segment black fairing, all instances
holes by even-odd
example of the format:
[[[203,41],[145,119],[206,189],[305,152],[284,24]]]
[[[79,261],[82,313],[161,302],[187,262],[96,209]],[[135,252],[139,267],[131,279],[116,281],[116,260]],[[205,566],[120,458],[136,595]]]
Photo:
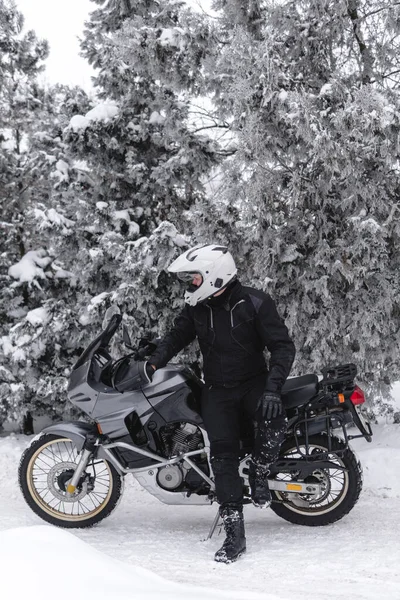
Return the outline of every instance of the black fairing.
[[[150,458],[138,453],[134,451],[134,447],[132,447],[132,451],[126,448],[114,448],[112,451],[119,460],[120,460],[124,467],[129,468],[138,468],[142,467],[155,465],[157,461],[155,461]],[[130,434],[122,437],[113,439],[113,442],[121,442],[130,445],[132,444],[132,440]],[[144,448],[154,452],[155,452],[156,448],[149,444]]]
[[[155,409],[160,416],[168,423],[182,421],[204,427],[202,419],[200,415],[200,400],[186,384],[182,384],[179,388],[156,406]]]
[[[142,426],[135,412],[132,413],[124,420],[130,435],[112,440],[129,444],[133,443],[150,451],[158,454],[163,446],[163,444],[159,437],[160,428],[168,423],[181,422],[191,423],[198,426],[204,426],[200,414],[200,400],[199,395],[195,395],[190,387],[184,383],[164,400],[160,402],[154,407],[154,411],[144,426]],[[155,464],[153,460],[134,452],[134,449],[130,450],[120,448],[113,451],[126,467],[131,468],[137,468],[145,466],[151,466]]]

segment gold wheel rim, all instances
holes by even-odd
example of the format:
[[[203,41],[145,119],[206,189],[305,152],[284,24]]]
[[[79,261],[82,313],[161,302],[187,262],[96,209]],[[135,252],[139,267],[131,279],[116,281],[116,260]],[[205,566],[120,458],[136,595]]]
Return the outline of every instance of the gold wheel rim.
[[[324,505],[321,505],[319,508],[315,507],[311,504],[311,508],[299,507],[293,503],[285,496],[278,492],[275,493],[279,500],[292,512],[306,516],[314,517],[328,514],[343,502],[347,495],[350,483],[349,476],[347,471],[343,471],[343,483],[340,491],[334,501]],[[344,467],[344,463],[340,457],[336,456],[336,460],[340,466]],[[312,446],[322,450],[327,449],[318,444],[309,444]],[[296,449],[295,447],[288,449],[286,454]]]
[[[106,461],[102,461],[109,477],[109,484],[107,493],[103,501],[94,509],[84,514],[67,514],[57,510],[44,501],[35,486],[34,477],[33,473],[37,459],[42,452],[54,444],[67,442],[74,443],[68,438],[59,438],[50,441],[40,446],[32,456],[28,463],[26,479],[29,492],[31,497],[35,502],[39,508],[49,515],[56,519],[71,522],[81,522],[93,518],[99,514],[109,502],[113,489],[113,482],[112,473],[110,467]]]

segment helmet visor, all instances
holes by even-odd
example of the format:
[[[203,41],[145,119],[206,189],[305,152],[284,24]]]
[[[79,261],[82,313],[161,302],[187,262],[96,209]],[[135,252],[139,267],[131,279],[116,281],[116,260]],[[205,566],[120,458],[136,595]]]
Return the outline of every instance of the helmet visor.
[[[194,279],[199,278],[201,278],[201,283],[203,280],[203,278],[201,274],[197,272],[177,272],[177,276],[179,280],[185,283],[191,283]]]

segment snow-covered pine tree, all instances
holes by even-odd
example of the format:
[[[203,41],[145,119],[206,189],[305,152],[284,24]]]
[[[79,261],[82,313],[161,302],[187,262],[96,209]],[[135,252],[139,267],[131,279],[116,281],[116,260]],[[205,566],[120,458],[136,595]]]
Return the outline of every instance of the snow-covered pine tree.
[[[64,131],[57,152],[47,152],[51,166],[49,177],[52,187],[46,203],[43,199],[30,210],[31,224],[38,245],[11,266],[9,273],[14,281],[13,290],[31,290],[30,301],[3,340],[3,353],[13,369],[15,384],[22,394],[12,396],[8,412],[17,418],[27,407],[55,416],[64,411],[66,375],[82,349],[99,330],[105,309],[112,302],[118,301],[126,311],[135,342],[146,331],[159,332],[165,320],[164,311],[167,299],[171,300],[171,290],[164,280],[163,269],[185,243],[172,224],[162,220],[171,217],[179,227],[189,220],[188,209],[203,192],[201,177],[216,161],[215,144],[192,133],[187,126],[187,101],[177,96],[173,88],[155,76],[151,69],[147,73],[137,56],[137,67],[125,64],[120,55],[119,9],[128,3],[110,2],[93,15],[83,46],[86,54],[98,69],[95,87],[98,99],[89,107],[85,97],[66,103],[68,119],[62,114],[57,115],[57,127]],[[59,89],[55,99],[68,92]]]
[[[22,15],[16,8],[15,3],[7,0],[0,0],[0,47],[1,51],[0,74],[0,164],[1,185],[0,190],[1,221],[0,254],[2,293],[5,288],[4,279],[8,266],[20,258],[25,252],[25,206],[27,193],[30,183],[36,178],[40,160],[37,155],[31,156],[30,149],[31,139],[42,107],[43,93],[37,84],[37,76],[42,70],[42,64],[48,53],[47,43],[38,40],[33,32],[22,33],[24,20]],[[2,303],[0,315],[0,328],[9,321],[3,311],[10,309]]]
[[[224,185],[227,203],[231,199],[241,199],[241,221],[226,225],[226,233],[252,248],[247,275],[276,295],[294,337],[298,352],[295,372],[304,373],[328,363],[355,362],[363,379],[387,393],[387,384],[398,379],[399,323],[399,259],[398,255],[400,216],[398,204],[399,163],[399,6],[380,1],[359,1],[301,0],[297,2],[241,2],[242,12],[235,3],[215,2],[214,7],[220,9],[222,28],[220,50],[207,58],[205,68],[221,117],[229,120],[237,142],[237,150],[227,163]]]
[[[38,84],[37,76],[43,69],[42,63],[48,52],[46,42],[38,40],[33,32],[23,33],[23,16],[17,11],[14,2],[0,2],[0,39],[2,54],[0,69],[0,133],[2,141],[0,154],[2,183],[0,190],[2,213],[1,234],[0,351],[0,422],[7,417],[20,422],[33,406],[54,415],[56,411],[46,404],[50,397],[48,391],[49,371],[53,370],[52,387],[53,399],[65,385],[64,368],[55,350],[61,347],[56,332],[61,329],[47,327],[58,300],[66,295],[62,288],[72,275],[63,269],[60,245],[53,235],[56,229],[59,237],[67,235],[72,223],[63,213],[67,200],[62,194],[61,187],[68,171],[61,133],[75,112],[85,112],[88,108],[87,99],[81,90],[58,86],[46,89]]]
[[[100,326],[102,313],[110,301],[120,298],[119,289],[129,290],[123,297],[123,307],[129,316],[135,341],[146,331],[160,332],[166,319],[171,318],[167,300],[171,300],[171,290],[162,271],[173,258],[172,251],[158,253],[156,249],[159,234],[161,250],[171,236],[165,231],[191,231],[191,206],[205,194],[202,178],[219,160],[216,142],[193,131],[188,120],[189,101],[182,88],[190,85],[190,77],[176,67],[175,45],[169,46],[179,15],[179,4],[165,5],[161,12],[157,3],[110,1],[92,14],[82,46],[84,53],[96,69],[95,88],[99,101],[87,114],[74,116],[64,133],[64,139],[76,160],[85,162],[90,177],[87,188],[75,194],[79,201],[79,223],[75,228],[76,253],[73,268],[78,273],[77,286],[81,291],[76,306],[82,309],[86,326],[79,339],[86,338]],[[151,264],[157,264],[159,274],[148,275]],[[102,299],[94,312],[90,300],[94,298]],[[149,243],[155,251],[152,260],[147,249]],[[162,46],[152,42],[161,36],[164,41]],[[177,253],[177,245],[171,242],[171,249]],[[167,54],[170,65],[167,69]]]
[[[25,288],[21,294],[16,294],[10,288],[10,282],[8,278],[8,268],[25,254],[29,248],[31,234],[27,225],[27,212],[31,200],[30,193],[33,186],[41,189],[41,166],[47,161],[34,150],[34,134],[43,112],[44,92],[37,83],[37,77],[43,68],[42,64],[48,53],[48,47],[46,42],[37,38],[33,31],[22,32],[24,21],[22,14],[17,10],[15,3],[7,0],[0,0],[0,183],[0,203],[2,215],[0,225],[0,336],[7,333],[16,320],[26,313],[24,306],[30,301],[30,291]],[[6,362],[2,360],[0,371],[0,424],[10,407],[12,396],[20,400],[24,399],[25,387]]]
[[[129,209],[140,228],[140,234],[150,233],[162,220],[167,219],[184,224],[185,212],[203,193],[200,177],[216,163],[215,147],[208,138],[194,135],[187,124],[188,101],[184,94],[177,95],[177,82],[170,81],[165,55],[171,44],[177,44],[179,9],[179,3],[163,2],[162,11],[159,2],[110,0],[91,14],[82,44],[83,53],[97,71],[95,82],[97,95],[106,105],[115,107],[115,118],[107,122],[93,123],[85,127],[83,136],[77,130],[67,138],[71,145],[74,141],[77,153],[92,163],[93,173],[98,184],[98,200],[112,203],[117,210]],[[158,35],[164,40],[163,44],[154,43]]]
[[[64,270],[63,239],[70,237],[74,222],[68,218],[72,191],[65,182],[73,178],[82,182],[82,169],[80,165],[69,165],[61,137],[62,130],[76,111],[86,111],[88,106],[86,94],[82,90],[57,85],[45,90],[40,88],[34,121],[24,123],[24,146],[19,157],[20,164],[30,167],[20,171],[21,193],[14,204],[11,193],[5,200],[6,210],[11,210],[14,205],[19,206],[19,253],[14,253],[11,242],[3,254],[4,264],[1,306],[4,315],[0,351],[2,365],[1,408],[1,417],[19,421],[30,408],[49,415],[58,415],[54,402],[65,388],[65,363],[63,347],[66,338],[65,331],[73,325],[73,319],[62,328],[62,319],[55,320],[58,304],[68,307],[69,291],[75,285],[73,273]]]

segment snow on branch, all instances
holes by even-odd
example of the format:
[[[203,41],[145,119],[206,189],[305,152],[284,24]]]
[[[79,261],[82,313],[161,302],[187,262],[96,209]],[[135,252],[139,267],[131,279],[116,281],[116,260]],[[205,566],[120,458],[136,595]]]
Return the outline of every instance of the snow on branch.
[[[45,325],[49,321],[50,317],[48,310],[44,307],[39,307],[28,312],[25,318],[30,324],[36,327]]]
[[[112,101],[108,101],[99,104],[89,111],[84,116],[80,115],[74,115],[71,119],[67,129],[71,129],[76,132],[79,132],[86,129],[92,122],[107,122],[114,118],[118,115],[119,110],[116,104]]]
[[[53,208],[51,208],[46,211],[42,210],[38,208],[34,208],[33,213],[36,219],[40,220],[39,229],[44,229],[56,227],[62,229],[64,233],[68,232],[75,224],[73,221],[65,217]]]
[[[184,30],[178,27],[172,28],[165,28],[161,30],[161,35],[159,36],[158,41],[161,46],[178,48],[181,51],[185,49],[186,44],[184,40],[184,36],[185,34]]]
[[[23,283],[34,284],[38,287],[40,287],[36,280],[39,279],[46,279],[47,277],[44,271],[51,262],[51,259],[43,248],[35,251],[28,251],[19,262],[13,265],[9,268],[8,273],[12,278],[16,280],[11,287],[17,287],[23,284]]]

